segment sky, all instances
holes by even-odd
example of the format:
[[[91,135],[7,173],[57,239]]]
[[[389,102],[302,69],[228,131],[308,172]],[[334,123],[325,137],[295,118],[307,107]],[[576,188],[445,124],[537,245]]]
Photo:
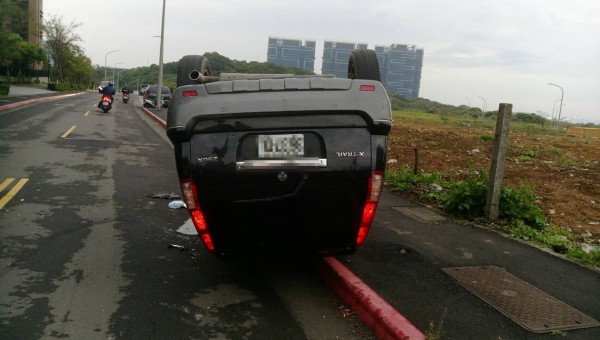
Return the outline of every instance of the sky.
[[[573,122],[600,122],[600,1],[596,0],[421,0],[417,1],[395,0],[166,0],[164,35],[164,62],[178,61],[184,55],[216,52],[231,59],[266,62],[268,37],[277,37],[317,41],[315,72],[320,74],[324,40],[355,43],[367,43],[370,49],[377,45],[406,44],[425,49],[419,97],[453,105],[465,105],[481,108],[487,103],[487,111],[497,110],[500,103],[513,103],[513,112],[525,112],[558,117],[562,89],[547,83],[558,84],[564,91],[561,119]],[[44,18],[59,16],[65,24],[79,24],[75,31],[81,38],[80,45],[94,65],[127,68],[159,64],[162,6],[162,0],[128,1],[104,0],[100,2],[75,0],[44,0]]]

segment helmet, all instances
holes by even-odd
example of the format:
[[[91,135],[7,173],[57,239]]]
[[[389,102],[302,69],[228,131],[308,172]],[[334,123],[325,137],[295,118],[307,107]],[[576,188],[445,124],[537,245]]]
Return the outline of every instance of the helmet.
[[[114,86],[113,82],[109,82],[108,85],[109,86]]]

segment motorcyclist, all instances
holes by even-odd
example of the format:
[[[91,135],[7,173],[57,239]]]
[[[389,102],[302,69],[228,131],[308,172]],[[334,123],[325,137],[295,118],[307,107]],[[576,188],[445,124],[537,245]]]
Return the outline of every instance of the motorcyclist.
[[[111,101],[111,105],[112,105],[115,93],[116,93],[113,82],[109,82],[107,86],[105,86],[102,90],[102,94],[103,96],[107,96],[109,97]],[[102,101],[100,101],[98,105],[98,107],[102,107],[101,106]]]

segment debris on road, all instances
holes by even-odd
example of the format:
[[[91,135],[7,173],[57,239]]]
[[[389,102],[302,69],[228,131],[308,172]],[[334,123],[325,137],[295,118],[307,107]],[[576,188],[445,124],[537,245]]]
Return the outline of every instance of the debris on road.
[[[178,250],[182,251],[186,250],[186,247],[179,245],[173,244],[169,244],[168,247],[170,249],[180,249]]]
[[[345,317],[351,316],[355,314],[357,313],[350,308],[346,306],[342,305],[341,304],[338,308],[344,318]]]
[[[179,199],[181,198],[180,195],[173,193],[155,193],[147,195],[146,196],[146,197],[162,199]]]
[[[173,200],[175,201],[171,201],[168,205],[169,208],[173,209],[177,209],[181,208],[186,207],[185,203],[181,200]]]
[[[177,232],[187,235],[198,235],[198,233],[193,224],[192,220],[190,219],[188,219],[184,224],[177,229]]]

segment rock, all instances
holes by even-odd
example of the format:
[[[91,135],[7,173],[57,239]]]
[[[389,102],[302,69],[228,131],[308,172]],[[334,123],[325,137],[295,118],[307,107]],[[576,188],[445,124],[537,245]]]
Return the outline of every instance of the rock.
[[[598,251],[600,250],[600,247],[589,244],[585,244],[585,243],[581,245],[581,250],[589,254],[593,252]]]
[[[430,185],[431,189],[438,191],[442,191],[443,189],[442,187],[435,183],[434,183]]]

